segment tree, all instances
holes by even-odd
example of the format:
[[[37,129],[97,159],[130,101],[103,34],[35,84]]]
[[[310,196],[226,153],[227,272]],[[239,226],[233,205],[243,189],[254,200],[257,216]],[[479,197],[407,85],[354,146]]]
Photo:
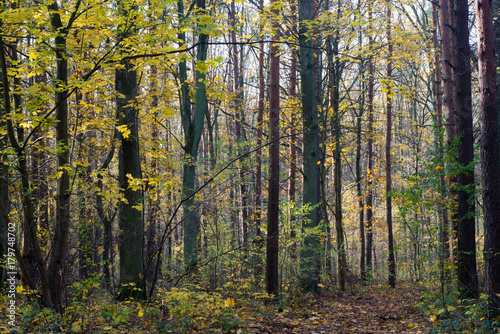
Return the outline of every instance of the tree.
[[[196,164],[198,156],[198,149],[204,124],[205,111],[207,103],[206,98],[206,86],[205,81],[206,75],[205,71],[201,69],[202,64],[206,61],[208,48],[208,35],[204,33],[200,33],[198,40],[197,54],[196,58],[195,91],[195,101],[194,110],[192,110],[189,94],[189,89],[187,79],[187,75],[186,60],[183,58],[179,64],[179,74],[181,85],[181,109],[182,123],[185,141],[184,146],[185,157],[183,175],[183,194],[186,199],[184,203],[184,264],[188,272],[197,266],[197,248],[198,220],[194,210],[195,202],[194,196],[196,172]],[[205,0],[196,0],[196,6],[201,13],[205,12]],[[182,22],[184,16],[184,12],[182,0],[179,0],[178,5],[179,18]],[[180,40],[185,42],[185,34],[182,30],[179,36]]]
[[[443,96],[442,85],[442,74],[440,58],[440,47],[438,41],[438,3],[433,3],[432,11],[433,29],[434,62],[435,78],[436,110],[436,123],[438,159],[439,167],[444,170],[444,144],[443,142],[444,130],[442,118]],[[446,276],[445,269],[449,251],[448,250],[448,211],[445,205],[440,204],[441,226],[440,225],[441,235],[440,237],[441,241],[441,275],[442,289],[444,289],[444,283]],[[447,194],[444,173],[440,173],[440,183],[442,196],[444,199]]]
[[[367,168],[367,190],[368,192],[366,201],[367,209],[366,229],[367,233],[366,240],[366,262],[367,274],[371,276],[372,268],[373,238],[373,159],[373,141],[374,133],[373,128],[374,118],[374,83],[373,44],[374,44],[372,35],[370,32],[369,37],[368,71],[368,125],[367,154],[368,165]],[[373,1],[369,0],[369,23],[371,26],[373,19]]]
[[[388,45],[387,70],[387,95],[386,112],[387,117],[386,121],[387,125],[386,134],[385,160],[386,184],[386,207],[388,235],[388,261],[389,277],[388,281],[390,286],[394,289],[396,282],[395,262],[393,234],[392,209],[392,173],[391,168],[392,164],[391,159],[392,122],[392,97],[393,93],[392,86],[392,68],[393,46],[391,31],[391,1],[387,0],[387,31],[386,29]]]
[[[499,164],[500,158],[499,152],[498,117],[496,102],[496,80],[493,23],[493,8],[491,0],[476,1],[476,13],[478,25],[479,86],[480,102],[481,142],[481,166],[483,186],[484,229],[485,233],[484,250],[485,272],[485,284],[486,292],[490,299],[488,306],[488,318],[493,319],[500,315],[500,204],[500,168]]]
[[[266,291],[270,294],[277,295],[279,287],[278,263],[279,245],[279,194],[280,190],[279,183],[279,170],[280,166],[279,161],[279,122],[280,102],[279,91],[280,87],[279,54],[279,50],[277,42],[279,41],[279,27],[278,23],[279,11],[276,5],[276,0],[271,1],[271,10],[273,23],[272,24],[273,30],[270,49],[270,78],[269,101],[269,115],[270,139],[271,143],[269,149],[269,170],[268,197],[267,230],[266,265]]]
[[[118,94],[116,106],[117,124],[120,133],[119,137],[120,145],[118,157],[119,163],[119,183],[122,190],[124,200],[120,204],[118,219],[120,231],[119,238],[120,268],[120,279],[121,289],[117,297],[120,301],[132,297],[136,299],[142,296],[140,292],[143,280],[143,242],[144,224],[142,218],[142,187],[135,183],[142,178],[141,163],[139,152],[138,108],[135,101],[138,89],[137,72],[134,68],[134,64],[122,54],[120,65],[115,71],[115,88]],[[134,29],[132,21],[131,25],[122,24],[119,39],[125,43],[132,35]],[[134,16],[135,7],[127,8],[127,4],[121,3],[123,18],[128,19],[128,15]]]
[[[303,204],[310,206],[310,211],[307,215],[307,219],[303,225],[305,235],[301,251],[300,278],[303,288],[307,291],[317,291],[318,289],[316,262],[317,241],[315,236],[311,234],[313,228],[317,226],[317,206],[319,202],[318,195],[318,123],[316,107],[316,98],[313,55],[312,40],[309,34],[308,22],[312,19],[312,13],[313,9],[311,0],[299,0],[298,12],[299,20],[299,44],[300,48],[299,52],[303,129],[304,133],[303,138]]]
[[[457,275],[459,288],[462,298],[476,298],[479,294],[476,261],[475,226],[475,201],[474,156],[473,120],[472,113],[470,53],[468,18],[468,0],[457,0],[454,4],[455,11],[454,46],[455,65],[453,74],[454,86],[455,113],[457,124],[457,133],[458,141],[457,145],[458,157],[458,195],[457,226],[458,232],[457,237],[458,241],[457,250]]]

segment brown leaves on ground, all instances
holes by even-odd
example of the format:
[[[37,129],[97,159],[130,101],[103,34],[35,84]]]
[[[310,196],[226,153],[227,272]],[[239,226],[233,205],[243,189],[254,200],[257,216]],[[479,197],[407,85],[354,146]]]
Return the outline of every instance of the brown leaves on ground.
[[[401,287],[393,289],[378,287],[369,287],[367,291],[354,294],[345,293],[341,294],[333,293],[326,293],[322,295],[303,297],[293,303],[289,307],[281,308],[276,307],[276,311],[258,320],[251,322],[246,321],[237,332],[242,333],[423,333],[430,325],[414,307],[418,303],[419,293],[408,287]]]

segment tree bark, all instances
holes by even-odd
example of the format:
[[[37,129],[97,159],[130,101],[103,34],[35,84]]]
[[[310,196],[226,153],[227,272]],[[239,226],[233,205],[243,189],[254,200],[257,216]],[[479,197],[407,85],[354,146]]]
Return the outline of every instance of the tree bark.
[[[299,0],[299,41],[300,49],[299,53],[300,65],[302,110],[303,134],[303,203],[310,206],[310,211],[307,215],[307,219],[303,222],[303,229],[305,233],[304,239],[301,251],[301,259],[300,268],[301,274],[300,281],[305,291],[318,291],[318,275],[316,263],[316,254],[318,241],[316,237],[310,233],[313,228],[317,226],[318,186],[318,123],[316,105],[316,98],[312,41],[308,36],[308,32],[307,22],[312,19],[312,0]]]
[[[433,35],[434,57],[435,80],[436,110],[436,130],[438,157],[438,163],[436,167],[439,177],[441,189],[440,190],[443,200],[447,196],[446,185],[444,173],[444,140],[443,140],[445,133],[442,118],[443,99],[442,76],[440,53],[440,48],[438,40],[438,3],[433,3],[432,15],[433,23]],[[441,285],[442,292],[444,295],[445,282],[447,279],[446,269],[449,256],[448,229],[449,224],[448,217],[448,211],[446,207],[443,203],[439,203],[439,212],[441,221],[440,230],[441,253],[440,257]]]
[[[389,275],[388,282],[391,287],[394,288],[396,284],[396,275],[394,249],[393,231],[392,212],[392,193],[391,151],[392,129],[392,96],[393,92],[392,87],[392,67],[393,45],[391,33],[391,1],[387,0],[387,33],[388,49],[387,72],[387,102],[386,106],[387,120],[385,156],[385,160],[386,164],[385,168],[386,176],[386,208],[388,235],[388,265]]]
[[[56,310],[62,312],[63,292],[65,291],[64,284],[65,264],[69,237],[70,219],[70,192],[69,159],[68,107],[67,100],[68,90],[67,86],[68,76],[68,62],[66,52],[66,36],[70,27],[64,28],[60,17],[58,3],[55,1],[47,7],[51,12],[51,26],[57,33],[55,40],[56,68],[56,91],[55,98],[56,129],[57,163],[60,175],[58,181],[58,185],[56,203],[56,222],[52,239],[52,250],[48,265],[48,281],[50,288],[52,301]],[[80,2],[78,0],[74,14],[76,13]]]
[[[130,132],[120,132],[118,137],[121,145],[118,152],[119,170],[119,182],[125,201],[120,201],[118,220],[120,230],[119,237],[120,272],[120,290],[117,296],[117,300],[123,300],[131,297],[135,299],[142,298],[143,294],[139,291],[143,285],[143,246],[144,224],[142,217],[143,204],[142,187],[133,184],[132,179],[141,179],[142,175],[139,151],[138,110],[135,100],[138,92],[137,72],[130,60],[120,60],[120,67],[115,70],[115,88],[118,94],[116,105],[117,111],[117,124]],[[124,33],[120,37],[123,41],[130,37],[130,27],[124,27]],[[123,8],[123,15],[127,15],[126,10]]]
[[[272,18],[274,31],[271,38],[270,55],[270,87],[269,94],[270,98],[269,113],[270,139],[272,142],[269,147],[269,186],[267,224],[266,272],[266,291],[270,294],[277,295],[279,287],[278,257],[279,251],[279,193],[280,189],[279,184],[279,114],[280,110],[279,87],[280,83],[279,72],[279,52],[277,43],[279,40],[279,26],[278,21],[279,11],[275,5],[277,1],[272,0],[271,5]]]
[[[474,167],[473,163],[474,155],[473,121],[472,117],[470,50],[469,42],[468,13],[468,0],[455,0],[455,24],[454,28],[455,46],[454,50],[455,56],[455,64],[454,75],[455,89],[454,94],[458,141],[458,160],[460,171],[458,175],[458,213],[457,217],[458,239],[457,251],[458,265],[457,270],[459,290],[462,298],[475,298],[479,296],[476,263],[475,236],[475,220]]]
[[[369,35],[369,47],[368,70],[368,127],[367,154],[368,165],[367,168],[367,190],[368,192],[366,202],[367,207],[366,238],[366,261],[367,277],[371,276],[372,272],[373,235],[373,159],[373,135],[374,137],[373,125],[374,121],[373,116],[374,110],[373,106],[374,102],[374,75],[373,52],[373,37],[371,33]],[[373,1],[369,0],[369,23],[372,24],[373,18]]]
[[[485,289],[489,299],[487,306],[487,314],[489,319],[494,319],[500,315],[500,192],[499,142],[498,127],[498,116],[496,102],[496,79],[494,37],[493,30],[493,14],[492,0],[478,0],[476,4],[476,14],[478,26],[479,85],[480,105],[481,140],[481,166],[483,186],[484,229],[485,233],[484,250],[485,272]]]
[[[246,151],[245,142],[246,141],[244,127],[243,87],[243,81],[241,71],[239,64],[238,51],[236,33],[236,11],[235,0],[232,0],[231,7],[230,17],[232,28],[230,35],[232,46],[232,52],[233,74],[235,98],[234,102],[235,116],[235,133],[237,145],[237,151],[239,156]],[[240,180],[239,184],[241,201],[241,210],[243,233],[243,243],[246,243],[248,239],[248,197],[245,180],[247,159],[246,156],[239,161],[239,176]]]
[[[205,111],[207,106],[206,95],[205,72],[196,68],[195,81],[195,101],[194,116],[190,103],[186,64],[184,59],[180,64],[181,97],[182,101],[181,105],[182,123],[184,131],[185,142],[184,146],[185,158],[183,176],[183,196],[187,199],[184,203],[184,263],[186,271],[190,271],[197,266],[197,249],[198,219],[194,211],[195,203],[194,195],[196,172],[196,165],[198,154],[198,149],[204,124]],[[200,33],[198,41],[196,63],[201,64],[206,60],[208,48],[208,35]],[[196,4],[199,10],[205,12],[205,0],[197,0]],[[181,22],[183,19],[183,6],[182,1],[178,1],[178,10]],[[179,36],[182,41],[185,41],[185,33],[181,32]]]

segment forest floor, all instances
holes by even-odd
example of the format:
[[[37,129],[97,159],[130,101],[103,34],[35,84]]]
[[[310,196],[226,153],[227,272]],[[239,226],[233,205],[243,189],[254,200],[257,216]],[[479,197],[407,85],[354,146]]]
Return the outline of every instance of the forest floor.
[[[373,287],[357,293],[328,293],[317,296],[301,297],[300,305],[293,303],[288,307],[278,308],[274,314],[255,319],[248,319],[241,325],[242,329],[241,333],[336,333],[423,333],[432,326],[431,322],[422,315],[415,306],[420,300],[420,293],[407,286],[391,289],[383,287]]]
[[[395,289],[391,289],[386,286],[376,285],[361,287],[342,293],[326,292],[319,295],[284,294],[280,302],[273,303],[257,294],[234,294],[230,296],[219,293],[214,294],[180,289],[166,293],[151,303],[124,302],[118,303],[110,298],[96,295],[83,304],[73,303],[62,316],[26,303],[17,315],[17,325],[15,329],[7,325],[5,305],[0,305],[0,333],[164,333],[193,334],[203,333],[268,334],[308,333],[312,334],[333,333],[424,333],[433,326],[433,322],[415,306],[421,301],[421,288],[410,285],[401,284]]]

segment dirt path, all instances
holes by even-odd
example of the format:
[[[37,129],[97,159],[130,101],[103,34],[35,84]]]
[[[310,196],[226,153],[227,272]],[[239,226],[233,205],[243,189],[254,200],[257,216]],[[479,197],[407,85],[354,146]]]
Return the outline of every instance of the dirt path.
[[[401,287],[395,290],[380,288],[374,288],[370,291],[353,294],[325,294],[315,298],[311,297],[304,299],[289,307],[281,308],[257,321],[250,321],[254,319],[246,319],[245,324],[239,329],[239,333],[366,333],[424,333],[429,324],[414,306],[418,303],[419,294],[406,287]]]

